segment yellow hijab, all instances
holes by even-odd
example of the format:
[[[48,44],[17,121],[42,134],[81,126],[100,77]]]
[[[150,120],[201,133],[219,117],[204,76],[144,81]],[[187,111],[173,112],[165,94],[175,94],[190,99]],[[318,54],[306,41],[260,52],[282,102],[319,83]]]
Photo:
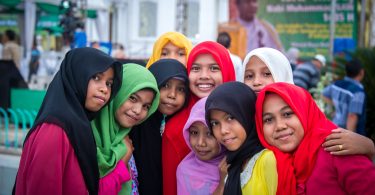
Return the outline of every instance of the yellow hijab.
[[[190,40],[188,40],[188,38],[182,34],[178,32],[167,32],[159,37],[159,39],[154,43],[153,52],[151,56],[146,65],[146,68],[148,68],[155,62],[160,59],[162,50],[165,45],[169,42],[180,48],[185,48],[186,57],[186,59],[192,48],[192,44]]]

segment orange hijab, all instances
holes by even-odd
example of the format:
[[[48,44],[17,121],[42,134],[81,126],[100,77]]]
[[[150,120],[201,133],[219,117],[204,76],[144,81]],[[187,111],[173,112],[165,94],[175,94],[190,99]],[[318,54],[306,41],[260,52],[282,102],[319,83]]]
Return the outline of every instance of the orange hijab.
[[[152,55],[148,61],[146,65],[146,68],[148,68],[155,62],[160,59],[162,50],[165,45],[169,42],[180,48],[184,48],[185,50],[186,56],[188,56],[192,48],[192,44],[190,40],[185,36],[182,34],[178,32],[167,32],[159,37],[159,38],[154,44]]]
[[[281,82],[269,85],[262,90],[258,96],[256,104],[256,120],[258,135],[261,142],[265,147],[273,151],[276,157],[277,162],[278,180],[278,184],[277,195],[292,195],[297,193],[297,186],[304,188],[305,183],[311,174],[314,168],[318,152],[325,138],[330,134],[331,130],[337,128],[332,122],[328,120],[320,110],[311,96],[307,91],[295,85]],[[304,136],[301,142],[297,148],[293,153],[283,153],[277,148],[268,144],[264,138],[263,129],[263,120],[262,115],[263,109],[263,105],[266,94],[271,92],[277,94],[286,102],[298,117],[304,129]]]

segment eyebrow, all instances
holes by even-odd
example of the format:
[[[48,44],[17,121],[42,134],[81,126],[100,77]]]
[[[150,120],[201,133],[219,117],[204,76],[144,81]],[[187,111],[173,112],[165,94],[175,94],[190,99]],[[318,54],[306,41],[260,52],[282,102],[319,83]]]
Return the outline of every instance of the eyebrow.
[[[279,110],[281,111],[285,111],[283,110],[291,109],[289,105],[286,105]],[[264,113],[263,112],[262,117],[264,117],[268,115],[272,115],[272,113],[266,112],[268,113]]]
[[[134,95],[138,98],[136,99],[140,99],[144,104],[150,104],[151,105],[153,101],[154,97],[151,101],[152,102],[144,102],[143,98],[137,94],[138,92],[138,91],[135,93],[132,94]]]

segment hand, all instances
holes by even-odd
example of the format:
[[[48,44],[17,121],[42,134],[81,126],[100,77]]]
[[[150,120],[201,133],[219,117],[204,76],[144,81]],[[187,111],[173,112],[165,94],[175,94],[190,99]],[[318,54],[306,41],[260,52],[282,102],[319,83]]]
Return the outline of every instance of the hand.
[[[372,158],[375,152],[375,147],[373,141],[368,138],[356,133],[342,128],[337,128],[339,129],[334,129],[330,135],[326,137],[325,141],[322,146],[326,149],[325,150],[329,152],[334,155],[347,155],[360,154],[364,154]]]
[[[227,171],[229,166],[226,161],[226,155],[221,161],[218,166],[220,175],[220,183],[224,184],[224,180],[228,173]]]
[[[125,164],[129,164],[128,163],[132,155],[134,148],[132,144],[132,140],[128,137],[130,136],[126,136],[124,139],[125,144],[127,148],[127,152],[126,153],[122,159],[123,160]]]

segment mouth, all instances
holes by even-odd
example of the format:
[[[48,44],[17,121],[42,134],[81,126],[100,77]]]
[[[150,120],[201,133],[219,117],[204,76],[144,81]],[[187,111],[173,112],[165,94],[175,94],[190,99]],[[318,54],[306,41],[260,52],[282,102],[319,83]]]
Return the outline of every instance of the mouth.
[[[210,84],[204,83],[206,84],[197,84],[196,86],[199,90],[204,91],[208,91],[212,90],[215,86],[214,84]]]
[[[197,152],[200,156],[204,156],[208,154],[210,152],[208,151],[203,151],[197,150]]]
[[[293,135],[293,132],[289,132],[291,133],[284,133],[279,135],[275,137],[276,140],[280,140],[283,141],[288,140],[289,137]]]
[[[230,144],[234,142],[235,138],[226,138],[222,140],[223,144],[226,145]]]
[[[176,106],[174,104],[168,103],[163,103],[161,104],[168,108],[175,108]]]
[[[135,122],[138,122],[139,120],[139,118],[125,113],[126,116]]]
[[[99,102],[103,104],[106,103],[106,98],[101,96],[94,96],[95,99],[99,101]]]

